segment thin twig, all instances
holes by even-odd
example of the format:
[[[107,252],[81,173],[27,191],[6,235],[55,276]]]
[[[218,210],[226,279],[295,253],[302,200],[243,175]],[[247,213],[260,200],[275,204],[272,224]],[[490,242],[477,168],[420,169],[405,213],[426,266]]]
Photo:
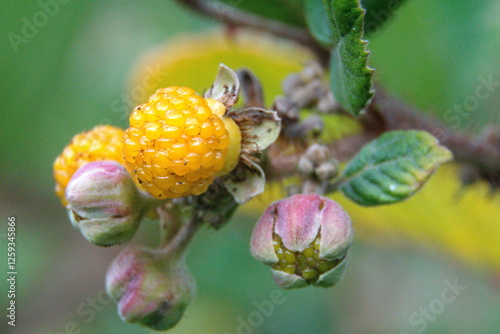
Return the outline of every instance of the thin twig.
[[[341,162],[349,161],[365,144],[379,136],[386,131],[415,129],[427,131],[432,134],[445,146],[453,152],[455,161],[467,163],[477,169],[481,177],[490,183],[491,187],[498,187],[500,171],[500,147],[480,137],[476,137],[464,132],[458,132],[432,117],[419,112],[394,98],[385,94],[382,89],[377,89],[373,100],[364,115],[359,118],[363,126],[363,131],[357,134],[345,137],[328,144],[333,156]],[[275,147],[271,146],[268,155],[269,164],[267,166],[266,174],[272,179],[279,179],[290,176],[296,173],[296,165],[307,147],[298,145],[294,149],[292,154],[281,154],[286,150],[277,143]]]
[[[500,185],[500,148],[485,140],[463,132],[458,132],[442,124],[435,119],[418,112],[395,99],[378,90],[365,115],[360,119],[364,127],[364,133],[342,139],[330,145],[335,157],[342,161],[348,160],[366,143],[386,131],[401,129],[412,129],[425,130],[431,133],[453,152],[455,160],[469,163],[477,169],[480,175],[494,187]],[[317,56],[324,67],[328,64],[329,51],[318,44],[307,30],[290,26],[279,22],[243,12],[222,4],[215,6],[211,1],[195,0],[177,0],[178,2],[191,8],[200,13],[219,20],[233,27],[248,27],[268,32],[297,42],[310,48]],[[296,156],[286,156],[278,154],[270,158],[268,172],[270,176],[279,178],[295,173],[295,165],[303,152],[299,150]]]
[[[229,6],[221,4],[214,5],[211,1],[203,0],[176,0],[180,3],[200,13],[223,22],[232,27],[247,27],[271,33],[299,43],[308,47],[315,53],[320,61],[326,63],[329,57],[329,51],[324,48],[318,43],[315,40],[307,30],[295,27],[273,20],[264,18],[260,16],[249,14],[245,12],[237,10]]]
[[[492,185],[498,182],[497,178],[500,172],[500,147],[482,137],[474,136],[468,133],[453,129],[430,116],[418,111],[399,101],[393,97],[388,96],[380,89],[378,89],[373,101],[369,108],[366,116],[361,119],[368,131],[375,131],[381,133],[387,131],[399,129],[412,129],[425,130],[432,134],[445,146],[453,152],[455,161],[464,162],[470,164],[477,168],[488,182]]]
[[[159,248],[164,248],[169,245],[172,241],[178,234],[184,223],[181,211],[177,206],[169,202],[168,202],[157,208],[157,213],[159,217],[159,225],[160,243]]]
[[[170,202],[166,202],[161,206],[156,209],[159,217],[160,236],[161,240],[158,249],[159,253],[168,255],[176,253],[179,254],[186,248],[198,228],[202,225],[203,221],[199,217],[199,213],[195,211],[190,212],[188,219],[186,219],[182,211],[178,205]]]
[[[181,254],[184,249],[188,246],[191,240],[195,233],[202,224],[200,224],[200,219],[198,219],[197,214],[192,214],[177,232],[174,237],[167,244],[162,244],[159,250],[162,254]]]

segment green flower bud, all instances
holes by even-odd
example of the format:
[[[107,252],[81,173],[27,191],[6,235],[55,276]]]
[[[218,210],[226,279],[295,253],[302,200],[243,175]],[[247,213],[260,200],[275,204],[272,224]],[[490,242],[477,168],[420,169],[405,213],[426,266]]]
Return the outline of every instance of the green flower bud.
[[[150,249],[135,247],[126,247],[118,256],[109,267],[106,277],[106,288],[109,295],[117,302],[119,315],[125,321],[140,324],[156,330],[166,330],[175,326],[181,319],[186,308],[194,296],[195,284],[185,264],[183,257],[167,257],[163,254]]]
[[[273,203],[265,212],[257,224],[253,233],[251,243],[251,252],[256,259],[270,266],[272,270],[273,278],[280,287],[287,289],[298,288],[312,284],[317,286],[328,287],[332,286],[340,280],[346,268],[348,251],[353,239],[353,231],[350,219],[346,212],[335,201],[313,194],[298,194]]]
[[[87,164],[80,168],[73,176],[66,189],[67,207],[69,217],[73,225],[80,230],[84,237],[90,242],[99,246],[109,246],[124,243],[132,238],[147,209],[147,196],[137,189],[131,177],[122,165],[113,161],[95,161]]]

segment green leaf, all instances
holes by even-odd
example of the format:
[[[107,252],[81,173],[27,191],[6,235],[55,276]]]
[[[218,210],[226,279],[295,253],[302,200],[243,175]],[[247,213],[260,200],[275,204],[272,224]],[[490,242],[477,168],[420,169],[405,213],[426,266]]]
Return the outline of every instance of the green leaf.
[[[308,28],[311,33],[317,41],[326,46],[330,47],[334,46],[334,42],[332,30],[330,26],[329,16],[326,11],[322,0],[305,0],[305,15]]]
[[[372,81],[373,69],[367,66],[367,61],[369,52],[366,49],[367,42],[362,39],[363,35],[363,29],[364,11],[360,5],[359,0],[323,0],[324,5],[330,18],[330,25],[334,46],[331,52],[330,65],[330,85],[334,96],[336,100],[342,107],[355,116],[359,115],[369,102],[373,95],[372,86]]]
[[[343,173],[343,181],[339,187],[348,198],[361,205],[369,206],[393,203],[404,200],[415,193],[421,187],[437,168],[441,164],[452,159],[452,154],[447,148],[440,146],[436,138],[427,132],[412,130],[405,131],[399,130],[386,133],[364,146],[360,151],[349,163]]]

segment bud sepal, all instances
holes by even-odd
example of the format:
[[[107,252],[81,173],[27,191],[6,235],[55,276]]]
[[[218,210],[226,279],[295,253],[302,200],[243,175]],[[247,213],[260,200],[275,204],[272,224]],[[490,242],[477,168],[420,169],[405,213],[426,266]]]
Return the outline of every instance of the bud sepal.
[[[350,219],[346,212],[335,201],[313,194],[298,194],[273,203],[265,212],[257,224],[252,236],[251,245],[252,255],[259,261],[271,266],[273,277],[278,285],[285,289],[299,288],[310,284],[325,287],[332,286],[338,282],[345,270],[349,248],[353,239],[353,231]]]
[[[138,190],[129,174],[122,165],[114,161],[96,161],[87,164],[80,168],[72,177],[66,189],[66,197],[68,201],[67,209],[70,220],[75,228],[79,229],[85,238],[90,242],[99,246],[110,246],[124,243],[132,238],[146,212],[153,200],[151,196]]]
[[[258,162],[257,156],[270,146],[278,137],[281,131],[281,120],[276,110],[268,110],[258,107],[250,107],[243,109],[230,109],[238,100],[241,85],[238,73],[221,63],[214,83],[204,96],[207,101],[219,101],[226,109],[223,118],[236,124],[239,129],[241,146],[238,152],[238,159],[231,159],[235,162],[230,167],[231,173],[218,174],[222,177],[225,186],[238,204],[243,204],[264,191],[265,183],[265,174]]]

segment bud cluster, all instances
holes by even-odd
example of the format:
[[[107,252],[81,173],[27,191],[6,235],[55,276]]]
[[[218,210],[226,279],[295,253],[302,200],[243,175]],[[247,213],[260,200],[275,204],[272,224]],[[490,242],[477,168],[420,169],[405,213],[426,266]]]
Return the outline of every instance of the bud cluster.
[[[321,181],[327,181],[336,176],[338,172],[337,166],[338,164],[337,160],[331,157],[331,154],[329,150],[326,146],[318,144],[314,144],[309,146],[304,155],[300,159],[298,163],[298,168],[301,173],[307,176],[312,176],[316,178]]]
[[[313,108],[321,112],[326,113],[334,112],[338,108],[338,104],[336,103],[325,79],[326,77],[323,69],[319,63],[311,61],[304,68],[301,72],[289,75],[283,82],[283,88],[285,95],[295,107],[299,109],[306,108]]]

